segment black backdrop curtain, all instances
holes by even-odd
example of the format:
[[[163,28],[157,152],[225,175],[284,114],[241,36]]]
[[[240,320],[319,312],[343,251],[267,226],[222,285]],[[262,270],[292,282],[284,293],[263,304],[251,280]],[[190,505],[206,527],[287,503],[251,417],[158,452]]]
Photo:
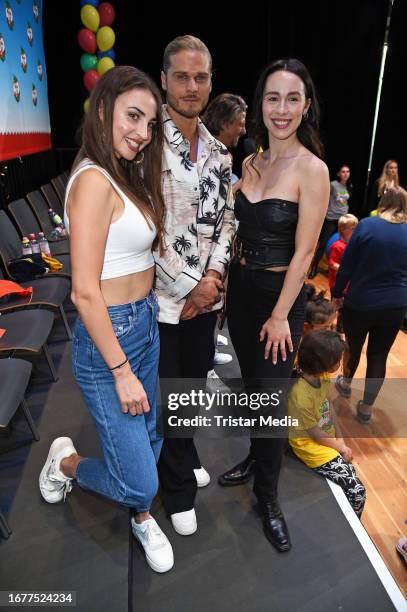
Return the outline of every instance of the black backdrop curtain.
[[[189,32],[203,39],[212,53],[215,71],[212,96],[227,91],[243,95],[250,105],[255,82],[260,71],[268,61],[282,57],[294,56],[303,61],[309,68],[315,80],[323,111],[323,138],[326,149],[326,159],[333,178],[339,165],[345,162],[351,166],[354,189],[353,207],[356,214],[361,212],[371,137],[381,55],[388,4],[388,0],[346,0],[336,3],[319,0],[285,2],[259,1],[248,3],[238,11],[231,2],[210,2],[195,4],[178,2],[164,4],[110,0],[116,9],[117,18],[113,25],[116,35],[116,62],[122,64],[132,64],[146,70],[158,83],[164,46],[175,36]],[[76,41],[77,32],[80,28],[79,2],[60,3],[53,0],[44,0],[44,38],[48,76],[53,145],[56,149],[75,146],[75,133],[82,115],[82,103],[86,97],[79,60],[82,53]],[[402,181],[407,182],[407,169],[402,75],[407,53],[404,42],[407,4],[404,0],[395,0],[388,57],[371,179],[376,179],[385,161],[392,157],[398,159]]]

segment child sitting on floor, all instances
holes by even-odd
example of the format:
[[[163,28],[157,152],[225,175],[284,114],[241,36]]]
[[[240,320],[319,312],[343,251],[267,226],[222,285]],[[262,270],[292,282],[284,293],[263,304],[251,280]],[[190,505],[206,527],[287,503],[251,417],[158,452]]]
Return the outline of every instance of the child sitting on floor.
[[[358,478],[352,463],[352,451],[345,443],[329,400],[330,381],[327,375],[336,371],[339,367],[345,344],[338,333],[326,329],[312,331],[303,337],[298,352],[298,365],[301,373],[299,378],[292,388],[288,400],[288,413],[292,419],[298,419],[298,426],[290,426],[289,442],[295,455],[306,465],[326,478],[338,484],[343,490],[359,519],[362,513],[366,497],[365,487]]]

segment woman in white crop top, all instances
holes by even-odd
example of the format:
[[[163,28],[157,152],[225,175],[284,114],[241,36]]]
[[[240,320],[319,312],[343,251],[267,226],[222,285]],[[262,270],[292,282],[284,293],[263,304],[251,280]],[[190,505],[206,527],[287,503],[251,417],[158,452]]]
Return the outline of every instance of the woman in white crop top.
[[[40,489],[45,500],[51,503],[60,502],[71,489],[73,478],[82,487],[96,492],[133,509],[132,531],[145,549],[147,562],[155,571],[166,572],[173,566],[172,546],[149,513],[158,485],[156,464],[163,440],[156,434],[156,393],[158,378],[159,339],[157,325],[157,303],[152,288],[154,273],[153,247],[162,248],[164,206],[161,190],[161,167],[163,132],[160,113],[161,97],[156,85],[147,75],[134,67],[120,66],[112,69],[101,78],[92,92],[89,109],[83,123],[82,142],[67,189],[65,218],[69,227],[72,265],[72,299],[79,313],[74,336],[72,356],[74,374],[95,422],[104,456],[103,460],[83,458],[76,451],[70,438],[59,438],[54,441],[40,476]]]

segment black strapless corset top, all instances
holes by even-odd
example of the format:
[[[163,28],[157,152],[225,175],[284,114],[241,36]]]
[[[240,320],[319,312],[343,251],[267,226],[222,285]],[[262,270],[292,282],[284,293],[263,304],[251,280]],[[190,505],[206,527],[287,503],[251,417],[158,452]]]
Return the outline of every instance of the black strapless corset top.
[[[244,256],[248,267],[257,268],[284,266],[288,266],[295,251],[295,236],[298,219],[298,204],[287,200],[276,198],[270,198],[254,203],[250,202],[242,191],[237,190],[235,200],[235,215],[239,223],[237,234],[239,255]]]

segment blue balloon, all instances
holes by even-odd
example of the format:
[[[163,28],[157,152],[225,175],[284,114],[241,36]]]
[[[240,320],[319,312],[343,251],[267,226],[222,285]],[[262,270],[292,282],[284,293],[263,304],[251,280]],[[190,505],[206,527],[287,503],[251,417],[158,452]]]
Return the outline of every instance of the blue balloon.
[[[326,250],[325,248],[327,258],[329,259],[330,251],[332,245],[335,241],[339,239],[339,232],[336,232],[330,237],[326,245]]]
[[[99,0],[80,0],[80,6],[82,7],[86,5],[90,5],[96,8],[99,4]]]
[[[115,52],[113,48],[110,49],[106,51],[99,51],[97,54],[98,58],[108,57],[112,59],[113,60],[115,60]]]

